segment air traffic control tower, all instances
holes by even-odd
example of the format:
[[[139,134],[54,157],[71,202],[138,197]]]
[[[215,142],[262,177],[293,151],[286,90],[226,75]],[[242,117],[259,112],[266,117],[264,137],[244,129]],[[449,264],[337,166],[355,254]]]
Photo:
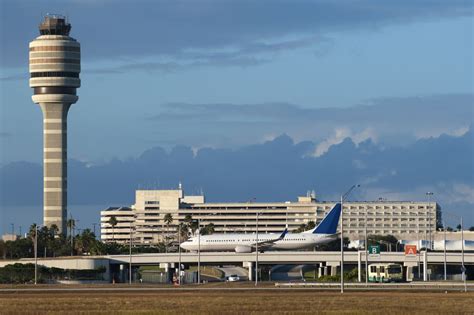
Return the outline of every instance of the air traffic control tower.
[[[80,44],[74,39],[69,36],[71,26],[64,16],[54,15],[47,15],[39,26],[40,36],[29,43],[29,56],[30,86],[34,92],[32,98],[33,102],[39,104],[43,113],[44,165],[44,225],[49,226],[56,224],[62,234],[66,234],[67,202],[67,116],[70,106],[78,100],[76,90],[80,85]]]

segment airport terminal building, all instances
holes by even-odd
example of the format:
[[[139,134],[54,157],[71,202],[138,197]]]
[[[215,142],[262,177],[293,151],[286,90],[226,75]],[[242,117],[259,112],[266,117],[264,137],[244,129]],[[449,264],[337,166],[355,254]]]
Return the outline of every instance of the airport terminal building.
[[[101,237],[103,241],[129,242],[131,234],[135,244],[156,244],[165,238],[172,239],[177,236],[178,225],[191,215],[194,220],[198,220],[201,227],[213,223],[215,233],[255,233],[258,213],[258,233],[282,232],[287,226],[290,232],[311,221],[319,223],[336,202],[317,201],[314,194],[298,197],[297,201],[273,202],[238,202],[210,203],[205,201],[204,195],[185,196],[183,189],[180,187],[174,190],[137,190],[135,204],[130,207],[112,207],[101,211]],[[390,201],[383,200],[379,201],[344,202],[344,235],[355,241],[364,239],[366,222],[368,234],[391,235],[404,240],[429,240],[434,234],[441,221],[441,210],[437,202]],[[116,223],[113,227],[110,223],[110,217],[115,217]]]

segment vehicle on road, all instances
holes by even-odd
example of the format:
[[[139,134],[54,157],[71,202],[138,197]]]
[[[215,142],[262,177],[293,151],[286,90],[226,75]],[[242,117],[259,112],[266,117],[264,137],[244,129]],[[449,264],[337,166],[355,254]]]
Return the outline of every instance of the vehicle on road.
[[[235,282],[240,281],[240,277],[237,275],[229,275],[231,276],[227,276],[226,279],[227,282]]]
[[[370,282],[381,282],[379,283],[388,282],[399,282],[403,281],[403,268],[401,264],[391,263],[376,263],[369,265],[368,280]]]
[[[269,250],[294,250],[315,247],[313,246],[327,243],[337,239],[338,235],[336,232],[341,212],[341,204],[337,202],[318,226],[313,229],[299,233],[288,233],[287,229],[280,234],[273,233],[251,234],[227,233],[229,234],[218,234],[195,236],[180,244],[181,248],[191,251],[234,251],[238,253],[250,253],[256,250],[263,252]]]

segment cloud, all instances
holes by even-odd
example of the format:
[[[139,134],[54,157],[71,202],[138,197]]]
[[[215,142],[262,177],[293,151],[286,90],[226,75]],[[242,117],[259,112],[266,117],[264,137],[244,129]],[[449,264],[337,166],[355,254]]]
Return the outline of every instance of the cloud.
[[[474,185],[470,184],[462,183],[455,183],[450,185],[446,184],[438,185],[444,190],[440,190],[445,199],[449,200],[453,202],[464,202],[472,204],[474,208]]]
[[[125,60],[119,64],[108,68],[93,68],[87,73],[105,73],[116,74],[127,73],[131,70],[137,71],[171,73],[184,71],[196,68],[209,67],[219,67],[224,66],[245,67],[256,66],[271,62],[274,57],[282,52],[308,47],[317,44],[321,45],[314,52],[319,58],[327,53],[332,45],[331,39],[318,36],[310,36],[296,39],[282,40],[274,42],[255,42],[243,45],[242,47],[212,50],[212,51],[197,49],[189,49],[170,55],[159,57],[148,57],[149,61],[145,62],[132,62]],[[172,61],[156,61],[158,59],[172,59]]]
[[[0,77],[0,81],[6,82],[13,81],[24,81],[28,79],[28,75],[24,74],[17,74],[19,75],[14,75],[2,77]]]
[[[336,128],[333,135],[327,139],[324,140],[318,144],[313,155],[317,157],[321,156],[328,151],[331,146],[339,144],[349,137],[357,146],[360,143],[369,139],[376,142],[376,138],[374,130],[371,128],[367,128],[358,133],[354,133],[348,128]],[[358,165],[361,166],[360,162]]]
[[[285,103],[241,104],[203,104],[169,103],[154,107],[156,113],[149,113],[143,118],[148,126],[158,125],[170,132],[167,139],[179,137],[178,143],[195,146],[232,147],[253,143],[257,140],[265,141],[272,137],[285,133],[298,141],[310,140],[317,143],[316,156],[323,154],[331,145],[340,143],[349,136],[357,145],[365,140],[370,139],[383,145],[407,145],[419,139],[419,134],[437,137],[442,134],[462,135],[466,129],[459,126],[470,126],[474,124],[474,114],[473,110],[474,94],[460,94],[458,95],[438,95],[412,98],[374,99],[366,102],[366,104],[345,108],[308,108]]]
[[[268,60],[250,57],[213,58],[208,57],[204,59],[197,61],[191,59],[179,62],[158,62],[154,61],[135,63],[127,63],[120,65],[107,68],[97,68],[87,72],[88,73],[97,74],[95,73],[101,74],[105,73],[110,74],[118,74],[129,73],[130,70],[135,71],[143,71],[151,73],[155,72],[168,73],[172,73],[184,71],[196,68],[209,67],[227,66],[248,67],[263,64],[268,62]]]
[[[70,204],[102,204],[104,208],[112,203],[126,205],[133,202],[134,190],[138,187],[171,188],[181,180],[189,190],[204,188],[210,201],[233,201],[246,200],[257,195],[259,200],[292,200],[309,189],[315,189],[322,200],[334,199],[343,188],[359,182],[362,186],[358,199],[372,200],[381,197],[394,200],[426,200],[425,191],[434,191],[436,200],[448,209],[467,211],[474,207],[474,132],[471,128],[467,133],[460,137],[444,135],[438,138],[423,139],[404,147],[383,148],[369,139],[356,144],[352,138],[346,138],[338,144],[331,145],[326,153],[320,156],[311,156],[317,147],[316,143],[308,141],[296,142],[285,134],[259,144],[255,144],[236,149],[200,148],[185,146],[177,146],[168,151],[160,147],[155,147],[144,152],[140,156],[124,160],[114,159],[99,165],[70,159],[68,173]],[[0,201],[3,206],[41,204],[41,184],[42,168],[40,164],[16,162],[0,167]],[[466,216],[474,224],[473,212]]]
[[[212,58],[212,52],[219,50],[231,50],[231,57],[223,53],[224,60],[238,59],[251,56],[272,55],[277,52],[314,46],[315,54],[328,50],[325,41],[330,33],[360,30],[376,30],[387,25],[402,24],[418,21],[426,21],[473,15],[473,7],[469,2],[460,0],[429,2],[421,0],[388,3],[374,0],[337,2],[324,0],[314,1],[292,1],[288,0],[272,1],[215,1],[211,0],[193,1],[141,1],[139,5],[132,1],[67,1],[53,0],[37,2],[13,1],[1,1],[0,26],[2,42],[1,67],[18,67],[27,61],[26,43],[38,35],[37,28],[41,15],[49,11],[68,13],[73,26],[71,35],[79,39],[83,45],[83,57],[85,61],[106,60],[125,58],[135,59],[149,56],[178,58],[191,58],[189,52],[202,51],[193,57]],[[15,25],[15,32],[10,32],[10,25]]]
[[[468,132],[470,128],[469,125],[465,125],[455,129],[452,129],[441,126],[434,132],[432,131],[434,130],[421,130],[415,133],[415,137],[418,139],[422,139],[432,137],[438,137],[444,134],[455,136],[461,136]]]

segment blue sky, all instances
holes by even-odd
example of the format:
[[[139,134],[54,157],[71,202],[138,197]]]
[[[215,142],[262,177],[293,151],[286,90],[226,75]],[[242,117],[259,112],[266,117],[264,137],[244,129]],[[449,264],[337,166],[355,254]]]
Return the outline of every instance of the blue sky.
[[[379,98],[421,97],[451,94],[471,94],[473,87],[473,36],[472,1],[399,1],[391,3],[375,1],[262,1],[257,3],[250,1],[139,1],[107,1],[2,1],[1,89],[2,149],[1,163],[18,160],[39,161],[41,112],[30,100],[31,92],[27,84],[27,43],[38,35],[37,26],[45,12],[58,12],[67,14],[73,26],[71,34],[82,43],[82,86],[79,92],[80,100],[70,112],[71,142],[70,157],[94,161],[119,157],[135,156],[152,145],[171,146],[181,144],[196,146],[235,146],[252,143],[233,134],[209,142],[205,133],[193,143],[186,142],[187,136],[196,132],[183,126],[178,135],[156,137],[152,128],[144,122],[148,117],[157,115],[168,103],[206,104],[248,104],[285,103],[304,108],[323,108],[348,107],[377,102]],[[88,141],[103,132],[109,146],[90,147]],[[133,126],[117,141],[112,141],[111,136],[125,124]],[[320,141],[322,137],[294,133],[289,136],[301,139]],[[262,142],[272,135],[256,134],[252,142]],[[11,25],[15,25],[16,32],[10,32]]]
[[[316,146],[310,156],[320,157],[332,147],[349,137],[357,144],[369,139],[381,148],[411,147],[421,140],[446,134],[455,137],[463,136],[473,124],[474,64],[473,57],[473,1],[467,1],[218,1],[120,1],[98,0],[40,1],[5,1],[0,2],[0,168],[18,161],[41,163],[42,129],[41,111],[31,100],[31,90],[28,86],[28,42],[38,36],[37,26],[46,12],[67,14],[72,25],[71,36],[82,42],[82,86],[78,91],[80,99],[71,109],[69,117],[69,158],[93,165],[105,164],[114,159],[134,159],[153,146],[170,150],[177,145],[189,146],[194,152],[206,147],[236,150],[249,145],[260,144],[286,134],[296,142],[311,141]],[[468,190],[462,202],[474,207],[474,182],[458,179]],[[420,183],[420,187],[428,189],[429,185]]]

